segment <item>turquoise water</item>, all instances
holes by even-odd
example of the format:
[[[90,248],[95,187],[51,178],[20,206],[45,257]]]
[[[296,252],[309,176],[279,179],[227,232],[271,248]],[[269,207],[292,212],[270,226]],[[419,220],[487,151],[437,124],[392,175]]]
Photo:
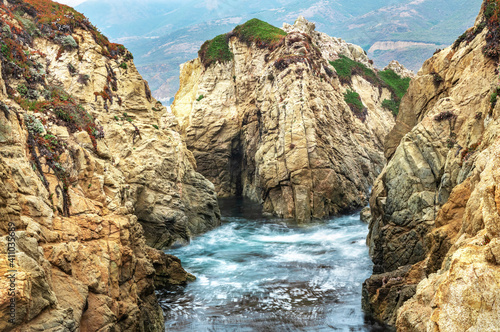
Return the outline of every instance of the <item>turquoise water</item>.
[[[241,200],[220,201],[224,225],[193,240],[189,246],[166,251],[180,258],[185,269],[197,276],[197,280],[184,288],[173,289],[160,295],[166,318],[166,331],[371,331],[376,329],[366,322],[361,307],[361,284],[370,274],[372,267],[365,241],[368,230],[367,225],[361,222],[358,214],[331,219],[323,222],[305,226],[294,225],[281,220],[266,218],[262,216],[257,205]]]

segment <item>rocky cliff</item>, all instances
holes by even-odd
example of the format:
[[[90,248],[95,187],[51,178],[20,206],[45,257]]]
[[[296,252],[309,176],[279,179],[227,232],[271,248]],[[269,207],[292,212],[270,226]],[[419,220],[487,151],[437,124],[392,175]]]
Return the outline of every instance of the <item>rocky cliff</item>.
[[[381,105],[391,105],[397,113],[397,92],[380,78],[361,48],[316,31],[313,24],[301,17],[292,25],[285,24],[282,30],[255,19],[237,27],[231,32],[208,41],[202,46],[198,58],[181,66],[180,89],[171,108],[179,120],[188,149],[192,151],[198,166],[197,170],[213,182],[220,196],[242,195],[262,204],[265,210],[278,216],[303,221],[335,214],[362,206],[366,203],[368,190],[385,163],[382,149],[383,139],[394,123],[393,114]],[[385,74],[394,74],[397,81],[402,79],[391,70]]]
[[[374,265],[374,275],[365,282],[363,305],[373,316],[394,326],[400,331],[495,331],[500,329],[500,305],[498,300],[500,280],[500,211],[498,207],[498,180],[500,113],[497,97],[499,91],[498,70],[499,1],[486,0],[474,26],[461,36],[453,46],[436,52],[432,58],[426,61],[403,99],[395,126],[387,137],[385,154],[390,160],[375,183],[370,201],[372,216],[368,241]]]
[[[0,331],[164,331],[163,315],[156,301],[154,279],[158,286],[185,282],[192,277],[183,271],[178,260],[152,248],[187,242],[192,236],[217,226],[220,221],[214,186],[195,170],[195,160],[178,133],[176,120],[162,105],[152,98],[148,86],[135,69],[131,55],[122,45],[112,44],[80,14],[68,7],[46,0],[9,0],[0,4],[1,25],[0,138]]]

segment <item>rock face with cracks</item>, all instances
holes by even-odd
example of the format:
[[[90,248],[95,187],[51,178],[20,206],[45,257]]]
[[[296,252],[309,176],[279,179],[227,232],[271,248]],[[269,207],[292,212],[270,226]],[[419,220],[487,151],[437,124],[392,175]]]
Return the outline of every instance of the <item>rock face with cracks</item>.
[[[80,14],[68,7],[43,0],[37,1],[12,1],[1,4],[2,43],[1,64],[0,91],[0,275],[0,331],[164,331],[163,314],[157,302],[155,289],[185,283],[193,278],[181,268],[179,260],[152,248],[187,242],[191,236],[219,225],[219,211],[213,185],[195,170],[195,160],[176,131],[177,121],[164,107],[151,97],[147,84],[137,72],[128,52],[123,46],[110,43]],[[11,315],[10,304],[15,301],[15,315]],[[58,23],[45,24],[47,16]]]
[[[366,202],[369,187],[384,165],[382,147],[383,139],[394,123],[392,114],[380,106],[383,100],[390,97],[389,90],[371,83],[360,74],[353,74],[348,83],[342,84],[330,62],[344,56],[373,68],[361,48],[315,31],[315,25],[300,17],[294,25],[285,24],[283,28],[287,35],[269,46],[256,42],[246,42],[236,35],[227,34],[229,51],[234,55],[231,60],[214,62],[206,66],[200,57],[181,66],[180,87],[172,107],[173,113],[177,116],[188,148],[192,151],[198,166],[197,170],[213,182],[220,196],[242,195],[262,204],[266,211],[281,217],[306,221],[331,215],[363,206]],[[358,93],[363,106],[358,115],[350,109],[345,100],[347,89]]]
[[[500,109],[496,100],[498,81],[498,61],[485,54],[492,46],[488,37],[494,25],[483,9],[474,25],[453,46],[439,52],[425,62],[402,101],[396,125],[386,139],[386,155],[390,160],[375,183],[370,201],[372,216],[368,241],[374,265],[374,275],[364,283],[362,306],[376,318],[396,327],[398,331],[495,331],[500,329],[500,307],[498,303],[500,279],[499,251],[500,217],[498,206]],[[493,1],[485,1],[484,9]]]

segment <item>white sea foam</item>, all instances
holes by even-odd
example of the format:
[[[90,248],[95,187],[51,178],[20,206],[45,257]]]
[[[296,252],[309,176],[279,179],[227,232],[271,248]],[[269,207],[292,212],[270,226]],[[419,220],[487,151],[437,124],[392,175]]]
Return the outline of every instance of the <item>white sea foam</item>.
[[[272,261],[279,262],[315,262],[315,257],[311,255],[306,254],[295,251],[288,250],[283,253],[279,254],[272,258]]]
[[[328,330],[327,323],[342,330],[349,330],[351,326],[356,330],[363,330],[363,317],[360,304],[361,284],[369,274],[371,266],[364,239],[367,232],[367,226],[361,223],[358,216],[353,215],[318,224],[301,227],[287,226],[283,222],[246,220],[242,218],[231,218],[231,222],[213,231],[194,239],[191,245],[168,252],[180,257],[185,268],[197,276],[197,281],[189,284],[177,297],[170,295],[166,301],[173,309],[167,313],[166,327],[173,331],[230,331],[235,329],[243,331],[259,330],[261,326],[274,327],[278,330],[292,330],[298,326],[307,326],[307,331]]]

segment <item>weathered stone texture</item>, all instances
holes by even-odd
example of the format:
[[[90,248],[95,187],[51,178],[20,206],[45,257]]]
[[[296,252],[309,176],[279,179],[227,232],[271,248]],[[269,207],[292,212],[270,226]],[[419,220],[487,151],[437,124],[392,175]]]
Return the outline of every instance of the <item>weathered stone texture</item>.
[[[44,68],[43,82],[29,88],[59,87],[71,94],[103,127],[104,138],[98,140],[96,150],[87,131],[71,132],[56,119],[50,117],[44,112],[35,113],[20,106],[12,97],[20,97],[15,86],[25,82],[3,71],[0,82],[0,272],[0,331],[164,331],[163,314],[154,292],[156,288],[185,283],[194,278],[183,270],[179,260],[148,246],[164,247],[176,243],[185,243],[193,236],[219,225],[220,217],[214,186],[195,170],[195,160],[176,131],[177,121],[164,107],[151,97],[146,86],[131,60],[108,58],[88,30],[76,29],[73,35],[79,47],[59,52],[61,46],[41,36],[23,46],[30,59]],[[46,158],[40,154],[41,172],[35,167],[31,152],[26,121],[27,114],[39,120],[44,133],[50,132],[65,145],[58,161],[67,176],[67,187],[46,164]],[[16,271],[16,315],[14,324],[9,323],[8,271],[12,269],[8,260],[9,222],[15,226],[16,251],[14,265]],[[117,86],[112,92],[113,103],[93,94],[103,91],[111,82]],[[69,214],[64,214],[63,191],[67,191]],[[79,74],[88,76],[86,84],[80,81]],[[11,97],[6,94],[6,81],[10,87]],[[71,63],[77,75],[68,70]],[[119,65],[125,60],[128,68]],[[155,285],[155,276],[162,279]]]
[[[500,218],[497,202],[499,150],[499,106],[491,108],[490,97],[497,84],[496,61],[483,55],[482,49],[485,44],[486,29],[469,42],[462,42],[458,48],[444,49],[425,62],[403,100],[396,124],[386,140],[386,155],[390,160],[375,183],[370,201],[372,212],[368,242],[374,263],[374,275],[364,283],[363,306],[375,317],[395,326],[400,331],[495,331],[500,329],[500,308],[498,302],[500,271],[497,261]],[[380,282],[385,278],[391,280],[393,274],[398,276],[397,282]],[[413,288],[414,296],[406,294],[409,288]]]
[[[192,151],[197,163],[197,170],[213,182],[220,196],[242,195],[262,204],[265,210],[281,217],[303,221],[335,214],[363,206],[366,202],[369,187],[384,165],[382,142],[394,121],[391,113],[381,107],[382,100],[391,97],[388,90],[373,85],[360,76],[354,75],[350,84],[341,84],[328,60],[337,60],[341,54],[372,67],[361,48],[315,31],[313,24],[300,17],[293,26],[285,24],[284,28],[288,33],[282,44],[274,50],[241,43],[236,36],[230,39],[229,45],[235,60],[223,63],[215,63],[206,68],[198,58],[181,66],[180,87],[172,108],[180,123],[188,148]],[[366,121],[362,121],[354,115],[344,100],[344,94],[348,88],[359,93],[367,111]],[[290,65],[279,65],[290,60]]]

